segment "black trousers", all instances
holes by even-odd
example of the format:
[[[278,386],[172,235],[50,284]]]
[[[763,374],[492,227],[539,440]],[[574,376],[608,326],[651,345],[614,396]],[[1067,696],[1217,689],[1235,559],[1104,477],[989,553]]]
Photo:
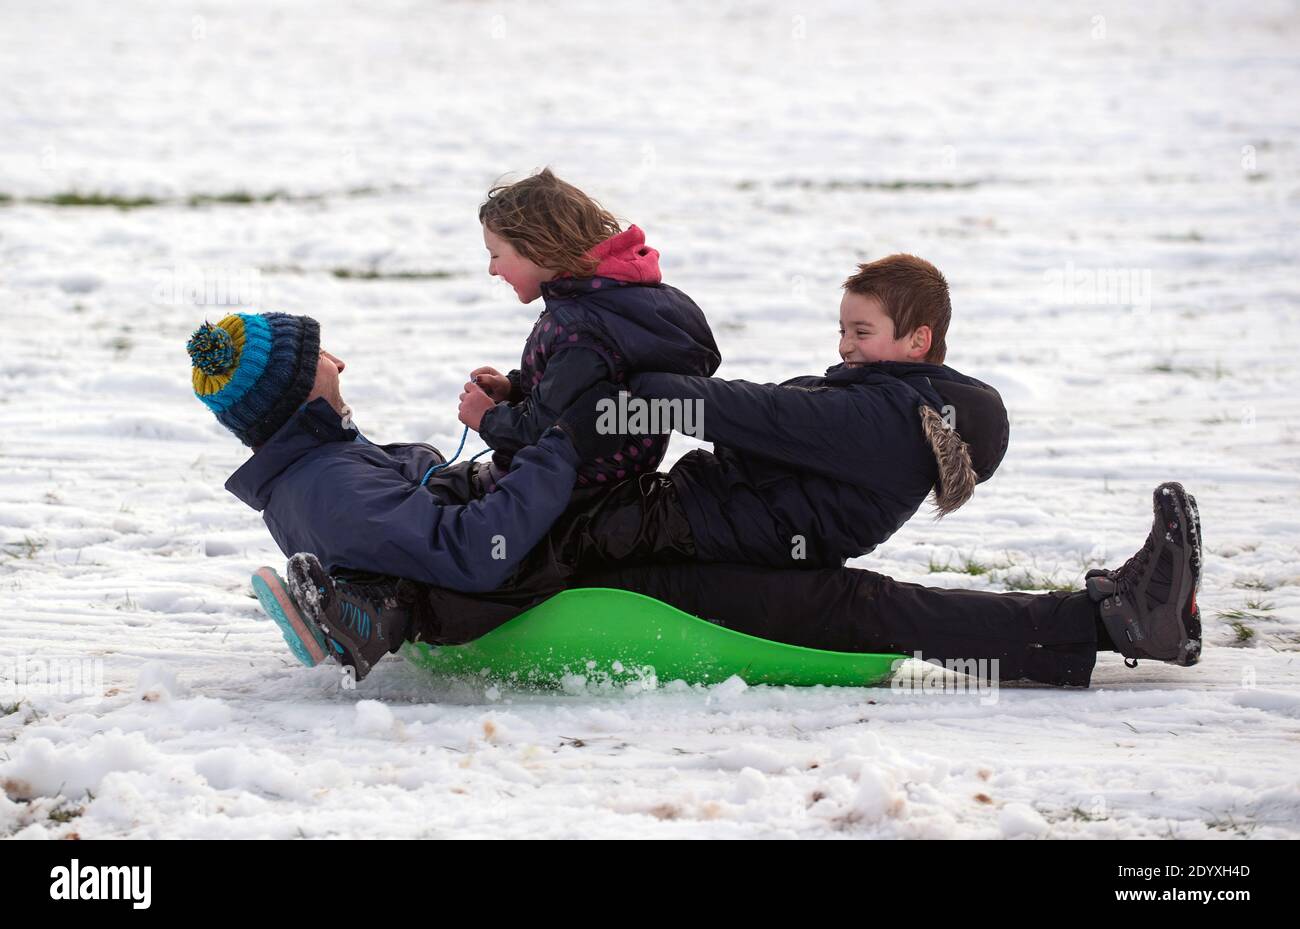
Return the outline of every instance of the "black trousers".
[[[662,473],[649,473],[621,482],[606,490],[593,488],[576,490],[569,507],[549,533],[548,541],[554,548],[558,561],[569,571],[588,570],[631,563],[637,564],[694,561],[696,552],[690,525],[678,498],[676,489],[670,477]]]
[[[1024,680],[1059,686],[1088,686],[1098,650],[1096,607],[1084,593],[1000,593],[928,587],[894,580],[872,571],[850,568],[795,570],[738,565],[681,563],[625,566],[574,575],[566,586],[626,589],[658,599],[693,615],[754,636],[806,647],[836,651],[900,653],[942,663],[998,660],[996,675],[1000,681]],[[476,595],[411,584],[414,601],[412,637],[425,642],[455,644],[475,639],[562,589],[551,584]]]
[[[948,663],[997,659],[999,680],[1026,680],[1055,685],[1088,686],[1098,650],[1096,607],[1084,592],[1032,594],[1016,592],[1000,593],[929,587],[898,581],[868,570],[849,568],[803,570],[715,564],[625,566],[576,576],[573,586],[602,586],[634,591],[664,601],[688,613],[748,634],[805,647],[850,652],[895,652]]]

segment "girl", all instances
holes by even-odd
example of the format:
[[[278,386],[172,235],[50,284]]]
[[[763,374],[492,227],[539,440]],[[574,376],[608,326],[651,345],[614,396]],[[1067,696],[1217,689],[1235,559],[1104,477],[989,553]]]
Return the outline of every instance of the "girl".
[[[519,449],[533,444],[584,391],[604,379],[625,385],[630,374],[646,371],[712,376],[721,357],[703,312],[686,294],[662,282],[656,250],[647,246],[643,232],[633,224],[623,231],[614,216],[581,191],[546,169],[517,183],[493,187],[478,212],[490,258],[488,273],[509,283],[523,304],[542,298],[545,305],[526,342],[519,368],[505,375],[490,366],[475,369],[461,396],[459,419],[476,431],[495,452],[494,463],[501,470]],[[578,486],[606,484],[655,471],[665,452],[669,435],[632,437],[618,453],[584,462],[578,472]]]

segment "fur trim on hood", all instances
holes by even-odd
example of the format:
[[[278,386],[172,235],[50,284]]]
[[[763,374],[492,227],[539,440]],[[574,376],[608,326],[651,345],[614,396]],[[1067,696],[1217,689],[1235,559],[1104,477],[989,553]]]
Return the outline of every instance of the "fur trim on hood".
[[[931,499],[937,510],[936,518],[941,518],[956,510],[972,497],[978,478],[973,466],[969,447],[953,427],[948,423],[930,406],[923,404],[918,407],[923,434],[934,454],[938,466],[939,478]]]

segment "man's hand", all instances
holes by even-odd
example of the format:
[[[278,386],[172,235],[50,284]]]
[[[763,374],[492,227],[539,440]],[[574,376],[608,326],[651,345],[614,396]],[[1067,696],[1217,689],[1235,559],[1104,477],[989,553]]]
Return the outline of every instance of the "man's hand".
[[[511,392],[511,385],[508,378],[492,367],[480,367],[473,370],[470,374],[471,381],[478,385],[491,399],[498,402],[507,400]]]
[[[458,419],[475,432],[479,431],[482,418],[486,411],[492,408],[496,402],[489,396],[476,384],[472,382],[467,382],[459,398]]]

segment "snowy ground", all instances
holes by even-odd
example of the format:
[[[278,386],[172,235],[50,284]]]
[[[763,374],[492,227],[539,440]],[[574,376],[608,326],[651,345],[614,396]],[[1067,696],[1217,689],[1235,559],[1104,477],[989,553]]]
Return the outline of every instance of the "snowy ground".
[[[313,3],[29,3],[5,16],[0,126],[0,670],[55,657],[99,662],[107,695],[0,694],[0,835],[31,837],[439,836],[1294,837],[1300,834],[1300,382],[1298,11],[1294,3],[1094,5],[1023,5],[659,4],[611,18],[607,5]],[[240,306],[314,314],[347,367],[345,393],[372,438],[456,444],[455,393],[472,365],[512,366],[535,312],[488,278],[474,209],[495,177],[548,165],[598,196],[661,249],[666,276],[708,311],[726,359],[720,375],[774,381],[834,363],[838,284],[858,261],[905,249],[935,260],[954,288],[950,364],[999,386],[1013,415],[1012,447],[1000,472],[963,511],[939,524],[922,515],[862,564],[910,581],[995,588],[1078,583],[1086,566],[1123,561],[1146,535],[1153,484],[1178,478],[1199,496],[1206,540],[1204,662],[1190,670],[1102,655],[1089,691],[1004,686],[996,700],[889,689],[685,688],[533,695],[433,680],[389,658],[355,692],[340,690],[334,670],[298,668],[249,593],[250,570],[282,561],[257,517],[221,489],[243,453],[190,394],[183,342],[197,322],[225,311],[186,298],[186,283],[244,290]],[[72,192],[149,200],[134,210],[49,203]],[[1097,275],[1132,286],[1092,296]]]

